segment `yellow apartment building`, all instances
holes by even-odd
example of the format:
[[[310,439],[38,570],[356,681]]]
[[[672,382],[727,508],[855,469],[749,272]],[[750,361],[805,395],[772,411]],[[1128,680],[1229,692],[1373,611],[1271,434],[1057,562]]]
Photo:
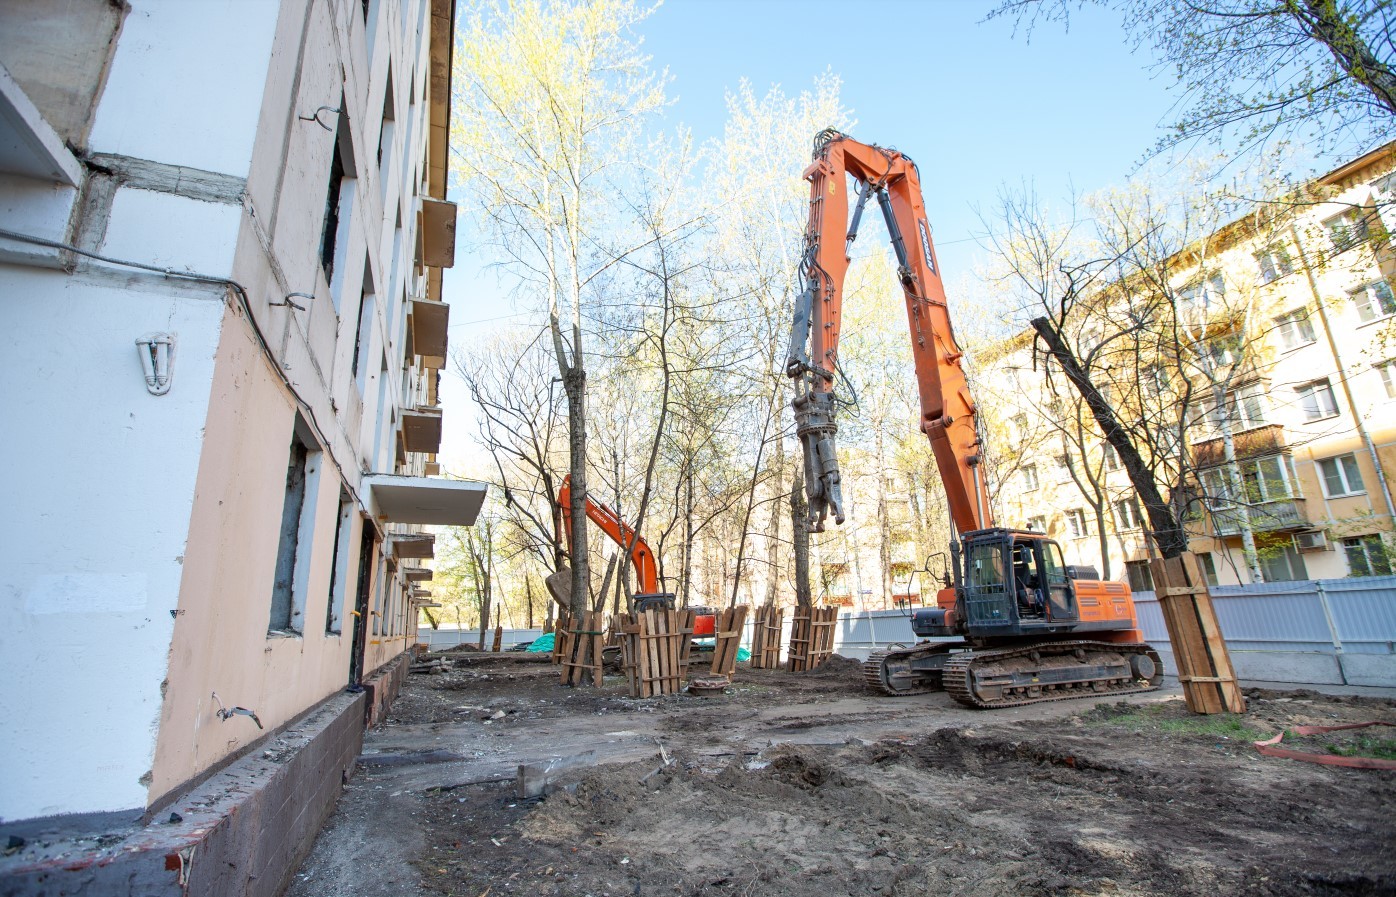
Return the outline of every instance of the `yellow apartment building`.
[[[1295,194],[1304,200],[1259,228],[1251,218],[1232,222],[1168,261],[1169,291],[1174,298],[1180,343],[1173,351],[1193,371],[1187,391],[1159,365],[1139,366],[1128,389],[1166,403],[1187,392],[1191,400],[1180,420],[1180,488],[1172,498],[1184,511],[1191,543],[1214,585],[1390,574],[1396,554],[1392,477],[1396,462],[1396,271],[1396,147],[1394,141],[1312,181]],[[1032,336],[1023,334],[980,354],[978,377],[990,395],[1003,397],[1002,420],[986,434],[998,473],[997,512],[1005,525],[1037,528],[1059,540],[1072,562],[1090,564],[1137,589],[1149,589],[1147,524],[1123,467],[1070,387],[1060,381],[1053,396],[1032,360]],[[1244,544],[1247,529],[1255,543],[1250,558]],[[1128,404],[1107,394],[1123,413]]]

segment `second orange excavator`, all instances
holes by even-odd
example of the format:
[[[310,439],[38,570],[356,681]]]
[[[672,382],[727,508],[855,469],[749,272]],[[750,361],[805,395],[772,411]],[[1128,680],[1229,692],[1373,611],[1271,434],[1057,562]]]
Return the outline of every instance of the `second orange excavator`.
[[[632,610],[641,611],[651,607],[672,608],[675,604],[675,594],[660,590],[656,559],[648,543],[616,512],[607,505],[595,501],[588,495],[585,502],[585,512],[588,519],[595,524],[616,544],[627,551],[636,573],[638,589],[631,598]],[[571,544],[572,522],[571,499],[571,478],[567,475],[560,486],[557,499],[562,515],[568,543]],[[697,613],[694,636],[713,636],[715,617],[709,608],[694,608]]]
[[[844,522],[841,480],[835,449],[835,393],[844,280],[865,203],[875,195],[885,218],[904,295],[921,406],[920,427],[930,441],[948,501],[953,528],[950,573],[934,607],[914,612],[912,632],[928,641],[875,654],[863,666],[867,683],[892,696],[943,688],[962,703],[983,709],[1079,696],[1155,689],[1163,677],[1159,654],[1141,638],[1128,586],[1100,580],[1093,568],[1066,566],[1059,546],[1042,532],[995,527],[981,468],[982,446],[976,422],[977,409],[965,374],[931,240],[917,166],[900,151],[859,142],[833,129],[816,136],[812,163],[806,171],[811,200],[786,374],[795,380],[794,413],[803,451],[811,530],[822,531],[828,513]],[[858,197],[849,221],[850,180]]]

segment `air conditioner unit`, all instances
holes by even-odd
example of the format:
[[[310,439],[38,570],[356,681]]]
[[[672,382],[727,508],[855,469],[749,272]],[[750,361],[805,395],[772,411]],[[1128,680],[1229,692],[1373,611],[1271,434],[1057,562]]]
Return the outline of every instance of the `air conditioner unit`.
[[[1330,550],[1331,546],[1327,539],[1325,530],[1296,533],[1293,537],[1295,548],[1300,551],[1313,551]]]

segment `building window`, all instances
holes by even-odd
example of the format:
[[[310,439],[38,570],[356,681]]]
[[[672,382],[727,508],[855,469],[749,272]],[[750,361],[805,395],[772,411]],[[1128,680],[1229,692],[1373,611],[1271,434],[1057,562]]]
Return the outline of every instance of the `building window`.
[[[1360,322],[1365,323],[1384,318],[1396,313],[1396,298],[1389,283],[1384,280],[1377,280],[1348,293],[1357,311]]]
[[[1369,221],[1365,209],[1353,208],[1324,221],[1324,225],[1328,232],[1334,252],[1342,252],[1367,240],[1369,236]]]
[[[1102,451],[1103,469],[1107,471],[1114,471],[1121,468],[1121,463],[1117,452],[1113,446],[1107,442],[1103,444]]]
[[[1238,466],[1245,498],[1234,495],[1225,468],[1221,467],[1209,469],[1203,472],[1202,477],[1208,499],[1208,508],[1214,510],[1224,510],[1240,502],[1257,503],[1285,500],[1292,496],[1291,481],[1283,456],[1275,455],[1254,460],[1239,462]]]
[[[1081,538],[1087,535],[1087,526],[1084,510],[1080,509],[1072,509],[1065,512],[1066,521],[1069,535],[1073,538]]]
[[[1216,569],[1214,557],[1210,552],[1197,552],[1196,556],[1203,571],[1207,582],[1209,586],[1217,586],[1219,582]]]
[[[1213,428],[1218,433],[1222,432],[1229,420],[1233,431],[1249,429],[1266,425],[1266,410],[1267,400],[1264,384],[1255,383],[1226,393],[1224,403],[1212,405],[1210,417]]]
[[[1152,592],[1154,588],[1149,563],[1145,561],[1130,561],[1125,563],[1127,579],[1130,589],[1133,593],[1146,592]]]
[[[340,113],[335,139],[327,188],[325,209],[320,246],[320,261],[327,283],[333,285],[335,268],[343,242],[342,238],[350,223],[354,192],[353,185],[355,174],[352,141],[347,113]],[[340,309],[338,291],[332,290],[336,312]],[[339,109],[345,109],[345,101],[342,94]]]
[[[1032,491],[1039,488],[1039,482],[1037,469],[1036,465],[1030,464],[1023,467],[1021,471],[1025,491]]]
[[[1385,394],[1388,399],[1396,398],[1396,360],[1388,360],[1375,365],[1384,388]]]
[[[1293,272],[1293,267],[1291,259],[1283,247],[1273,246],[1255,255],[1260,272],[1262,283],[1268,284]]]
[[[1179,301],[1184,313],[1205,320],[1212,309],[1221,304],[1225,294],[1225,282],[1220,272],[1192,283],[1179,291]]]
[[[1140,387],[1142,392],[1146,397],[1155,398],[1168,392],[1171,384],[1167,369],[1157,364],[1151,364],[1144,368],[1141,375]]]
[[[1299,309],[1275,320],[1282,347],[1286,350],[1290,350],[1313,343],[1315,339],[1315,332],[1306,309]]]
[[[331,577],[328,595],[326,618],[326,634],[340,635],[351,570],[349,558],[349,547],[352,543],[352,532],[355,514],[355,504],[346,492],[341,491],[339,513],[332,556]]]
[[[1308,579],[1307,572],[1302,558],[1292,544],[1285,544],[1279,547],[1268,549],[1260,553],[1259,561],[1264,582],[1277,582],[1296,581]]]
[[[1306,420],[1314,421],[1336,416],[1338,412],[1335,397],[1328,379],[1324,378],[1298,387],[1297,392]]]
[[[1240,334],[1235,333],[1228,333],[1216,337],[1208,341],[1205,346],[1205,351],[1208,359],[1214,369],[1231,367],[1239,363],[1244,355],[1244,348]]]
[[[1056,455],[1055,460],[1057,468],[1058,482],[1065,483],[1071,481],[1072,477],[1072,468],[1070,455],[1066,453]]]
[[[1380,537],[1376,534],[1342,540],[1349,568],[1349,576],[1384,576],[1393,574],[1391,562],[1385,547]]]
[[[1351,453],[1320,460],[1317,464],[1324,483],[1325,494],[1330,498],[1365,493],[1365,488],[1355,455]]]
[[[1027,528],[1039,532],[1046,532],[1046,518],[1043,516],[1036,516],[1029,518]]]
[[[1138,503],[1134,497],[1113,502],[1117,523],[1120,531],[1137,530],[1141,528],[1141,515]]]
[[[303,632],[306,590],[313,537],[315,497],[322,455],[302,419],[297,416],[290,447],[268,626],[269,632]]]
[[[1022,412],[1013,416],[1010,421],[1013,429],[1013,437],[1015,441],[1020,442],[1024,441],[1027,437],[1028,433],[1028,416]]]

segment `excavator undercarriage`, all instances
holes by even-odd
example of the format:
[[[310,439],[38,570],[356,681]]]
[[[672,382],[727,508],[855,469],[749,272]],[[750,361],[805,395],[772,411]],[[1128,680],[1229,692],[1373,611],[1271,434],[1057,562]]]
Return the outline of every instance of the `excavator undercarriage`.
[[[872,687],[894,697],[944,690],[962,705],[978,708],[1006,707],[1093,695],[1102,696],[1147,691],[1157,688],[1162,680],[1162,662],[1157,652],[1147,644],[1069,640],[1000,647],[974,647],[964,642],[924,642],[908,647],[894,647],[872,654],[863,665],[865,681]]]

